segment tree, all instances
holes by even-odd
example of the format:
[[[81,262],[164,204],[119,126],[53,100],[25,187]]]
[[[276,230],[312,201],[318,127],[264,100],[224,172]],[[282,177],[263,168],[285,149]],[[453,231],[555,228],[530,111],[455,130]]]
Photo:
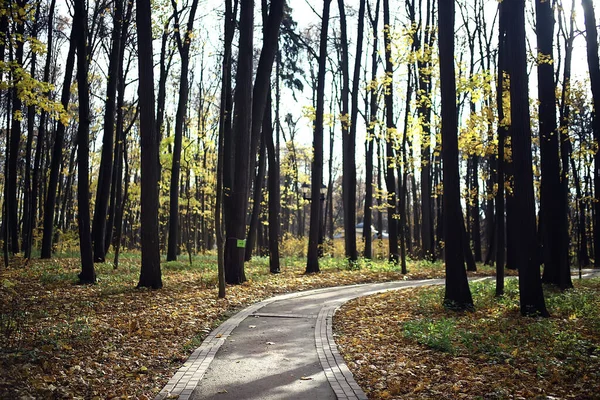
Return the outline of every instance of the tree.
[[[541,214],[540,224],[542,232],[543,258],[544,263],[543,282],[553,284],[564,290],[572,287],[569,263],[568,248],[569,241],[568,228],[568,216],[566,187],[561,184],[559,148],[559,133],[556,120],[556,88],[554,80],[554,62],[553,51],[554,29],[554,16],[552,6],[549,1],[536,0],[536,30],[538,49],[538,85],[540,142],[541,158],[541,196],[540,200]]]
[[[64,139],[66,126],[60,122],[57,127],[55,132],[50,165],[50,170],[46,198],[44,203],[43,224],[43,231],[41,251],[41,258],[46,259],[50,258],[52,253],[52,244],[54,233],[54,222],[61,161],[63,156]],[[65,69],[61,94],[61,103],[64,109],[68,109],[70,98],[70,91],[75,61],[76,39],[76,34],[72,27],[70,38],[70,43],[65,65]]]
[[[266,14],[266,2],[262,4],[265,10],[264,17],[265,23],[263,45],[258,65],[252,98],[252,112],[250,154],[250,160],[253,164],[257,153],[257,146],[260,142],[261,152],[264,156],[264,138],[261,142],[261,130],[264,130],[263,120],[265,116],[266,108],[272,106],[268,100],[270,91],[270,81],[273,63],[277,52],[278,44],[279,32],[284,12],[285,0],[272,0],[268,17]],[[254,206],[259,207],[261,200],[262,182],[264,178],[265,161],[263,157],[260,161],[259,171],[254,189],[256,194],[255,199]],[[251,249],[255,237],[256,229],[251,225],[248,235],[249,243],[245,258],[249,260]],[[258,220],[258,208],[253,213],[253,222],[256,224]]]
[[[75,35],[77,46],[77,75],[79,106],[79,122],[77,135],[78,149],[78,182],[77,186],[78,224],[82,270],[78,277],[81,284],[91,284],[96,282],[96,276],[94,267],[90,229],[89,167],[89,135],[90,115],[88,73],[87,21],[87,13],[84,0],[76,0],[75,5],[75,12],[73,20],[73,31],[77,33]]]
[[[545,317],[549,315],[546,309],[540,278],[540,264],[536,234],[536,222],[534,202],[531,138],[525,36],[524,0],[506,0],[507,44],[507,51],[509,55],[508,68],[510,79],[512,159],[515,171],[514,184],[515,220],[519,222],[519,228],[515,230],[515,265],[519,272],[520,309],[523,315],[539,315]]]
[[[375,140],[375,136],[374,132],[377,119],[378,103],[378,97],[375,83],[377,78],[378,62],[378,27],[380,0],[376,1],[374,16],[369,5],[369,18],[373,33],[373,47],[371,57],[371,83],[367,86],[368,98],[368,104],[370,105],[369,116],[367,123],[366,153],[365,157],[366,161],[366,184],[364,210],[363,229],[363,234],[365,242],[364,252],[363,256],[369,260],[372,256],[372,239],[373,235],[371,231],[372,219],[373,195],[373,160]]]
[[[384,27],[385,67],[387,85],[385,93],[386,136],[386,171],[385,178],[388,195],[387,199],[389,243],[389,260],[395,263],[399,262],[398,245],[397,202],[397,198],[400,194],[396,193],[396,180],[394,174],[394,166],[393,161],[395,156],[394,151],[394,146],[396,127],[394,123],[393,98],[393,68],[391,50],[391,30],[390,19],[389,0],[383,0]]]
[[[249,0],[241,2],[239,28],[239,52],[236,76],[236,88],[234,96],[235,106],[233,118],[233,134],[232,141],[229,146],[233,147],[233,160],[225,149],[225,154],[228,158],[227,162],[232,163],[227,170],[232,175],[224,177],[226,202],[226,230],[227,240],[225,250],[225,279],[228,284],[241,284],[246,280],[244,269],[247,200],[248,192],[252,119],[252,83],[253,61],[253,25],[254,0]],[[228,188],[227,183],[232,184]]]
[[[117,87],[118,83],[120,66],[122,62],[121,41],[121,29],[123,18],[123,0],[115,0],[114,5],[113,28],[111,41],[112,45],[110,52],[105,106],[103,139],[100,168],[99,173],[92,230],[94,257],[94,262],[104,262],[106,250],[105,242],[106,236],[108,204],[110,197],[112,176],[114,143]]]
[[[498,186],[495,200],[496,224],[495,238],[496,242],[496,289],[495,293],[498,297],[504,294],[505,243],[505,179],[504,170],[505,162],[504,158],[505,148],[505,141],[507,134],[507,126],[505,121],[504,98],[504,77],[507,72],[506,69],[507,54],[506,53],[506,19],[505,4],[501,1],[498,5],[499,22],[498,51],[498,71],[496,97],[499,124],[497,128],[498,144],[497,169],[496,173]]]
[[[593,101],[593,136],[596,142],[600,142],[600,117],[597,110],[600,110],[600,63],[598,53],[598,37],[596,25],[596,17],[592,0],[582,0],[582,4],[584,11],[584,15],[586,31],[587,56],[591,85],[591,89]],[[600,251],[600,202],[595,202],[594,223],[594,248],[597,260],[599,259]],[[594,192],[598,198],[600,191],[600,151],[596,151],[594,161]],[[596,261],[594,266],[598,267],[598,262]]]
[[[192,35],[195,16],[198,4],[198,0],[193,0],[190,9],[186,29],[182,37],[179,18],[179,13],[176,2],[173,0],[171,2],[173,7],[175,19],[175,36],[181,59],[181,70],[179,84],[179,95],[177,113],[175,124],[174,144],[172,157],[172,162],[170,186],[169,219],[169,231],[168,240],[167,261],[175,261],[177,258],[180,226],[179,221],[179,196],[182,142],[184,125],[187,111],[187,106],[189,95],[189,63],[190,55],[189,53],[192,40]]]
[[[153,68],[152,32],[150,0],[137,0],[136,20],[138,36],[138,62],[139,84],[138,90],[140,109],[141,163],[141,196],[140,200],[141,210],[141,269],[138,287],[146,287],[157,289],[162,288],[162,282],[160,265],[158,213],[159,206],[158,189],[159,174],[158,153],[158,144],[154,110],[155,106]]]
[[[460,186],[458,162],[458,125],[456,105],[456,89],[454,59],[454,28],[455,6],[454,1],[438,0],[439,10],[438,20],[439,38],[439,52],[441,97],[443,178],[443,189],[444,193],[443,204],[444,249],[445,259],[446,279],[444,305],[450,309],[465,310],[474,308],[464,264],[463,241],[467,237],[456,231],[457,227],[464,227],[460,202]]]
[[[318,247],[319,241],[319,235],[321,228],[321,206],[318,200],[320,197],[320,190],[323,180],[323,126],[324,102],[325,80],[327,56],[327,40],[331,0],[324,0],[320,38],[317,81],[316,106],[316,111],[314,124],[313,147],[314,154],[313,157],[311,183],[311,198],[315,200],[311,202],[310,215],[310,225],[306,273],[316,273],[320,272],[318,257],[319,253]]]

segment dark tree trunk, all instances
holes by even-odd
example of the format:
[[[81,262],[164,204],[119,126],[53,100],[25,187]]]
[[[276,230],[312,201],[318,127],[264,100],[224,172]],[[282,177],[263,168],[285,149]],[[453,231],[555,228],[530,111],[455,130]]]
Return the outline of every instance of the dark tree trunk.
[[[323,134],[324,102],[325,80],[327,56],[327,43],[330,7],[331,0],[324,0],[324,4],[320,37],[320,44],[318,64],[316,111],[316,117],[314,125],[314,131],[313,144],[314,154],[312,166],[311,193],[312,202],[310,212],[310,222],[309,239],[307,259],[306,273],[316,273],[320,272],[319,263],[319,250],[318,248],[321,229],[321,203],[316,199],[320,199],[320,190],[323,180]]]
[[[265,110],[265,116],[263,124],[263,139],[266,145],[268,157],[268,182],[269,200],[268,205],[269,209],[268,224],[269,249],[270,269],[271,273],[280,273],[279,246],[279,237],[280,221],[279,217],[280,201],[280,170],[277,158],[277,154],[273,138],[272,120],[271,111],[271,97],[269,93],[268,104]]]
[[[198,0],[193,0],[190,10],[186,29],[182,36],[180,29],[179,15],[175,1],[172,0],[175,18],[175,35],[181,59],[181,72],[180,79],[179,96],[175,127],[174,145],[172,157],[172,162],[170,186],[169,217],[169,229],[168,240],[167,261],[173,261],[177,260],[180,227],[179,226],[179,195],[181,160],[181,156],[183,133],[189,95],[189,61],[190,57],[189,53],[192,40],[192,35],[195,16],[198,4]]]
[[[225,298],[225,254],[227,243],[224,238],[223,219],[227,228],[229,221],[229,215],[224,210],[229,204],[232,185],[231,176],[233,150],[232,123],[232,89],[231,85],[232,67],[232,45],[235,31],[237,8],[237,0],[232,8],[232,0],[225,0],[224,34],[224,52],[222,64],[222,81],[219,123],[219,139],[215,209],[215,228],[217,240],[218,264],[218,298]],[[227,193],[227,202],[223,197]]]
[[[519,275],[520,308],[523,315],[539,315],[545,317],[549,315],[545,305],[540,276],[540,264],[538,248],[536,237],[536,220],[534,204],[532,159],[531,136],[525,39],[525,19],[524,14],[525,0],[506,0],[507,24],[507,51],[510,56],[508,67],[510,78],[512,145],[512,150],[514,170],[519,172],[514,174],[514,188],[515,216],[519,223],[519,228],[515,230],[515,260]]]
[[[538,49],[538,59],[545,62],[538,62],[538,79],[539,119],[541,162],[541,217],[544,269],[542,282],[554,284],[564,290],[572,287],[568,254],[568,243],[567,194],[564,187],[561,183],[559,149],[559,133],[556,122],[556,89],[554,81],[553,47],[554,31],[554,17],[552,6],[548,1],[536,0],[536,29]]]
[[[278,45],[279,32],[283,15],[285,0],[276,0],[271,2],[270,10],[267,16],[267,4],[263,1],[263,19],[264,23],[263,40],[263,46],[257,70],[256,81],[253,89],[252,104],[251,137],[249,162],[254,166],[258,144],[260,143],[261,129],[264,130],[263,120],[265,115],[268,101],[270,89],[270,81],[273,64],[277,53]],[[259,166],[259,175],[256,180],[255,191],[258,190],[255,196],[255,200],[258,200],[254,207],[252,218],[254,225],[258,224],[258,214],[260,211],[260,204],[262,192],[262,183],[264,180],[265,167],[264,152],[264,143],[261,145],[263,153],[262,164],[262,171]],[[245,258],[249,261],[256,232],[251,225],[249,234],[253,236],[248,238],[252,242],[247,244],[249,249],[247,249]]]
[[[456,105],[456,88],[454,62],[454,2],[439,0],[439,10],[438,24],[439,32],[439,50],[442,117],[442,132],[443,186],[444,193],[443,204],[444,248],[446,275],[444,306],[451,309],[463,310],[474,308],[464,265],[463,250],[463,242],[467,234],[456,234],[456,227],[460,226],[464,230],[460,198],[458,158],[458,125]]]
[[[141,251],[142,255],[140,276],[138,286],[158,289],[162,287],[162,282],[160,265],[158,213],[159,208],[158,183],[159,179],[158,144],[154,110],[155,104],[154,90],[151,11],[150,0],[137,0],[136,23],[138,36],[139,80],[138,90],[140,110],[141,164],[141,194],[140,198],[141,210]]]
[[[421,119],[422,133],[423,137],[421,155],[421,216],[422,222],[421,229],[422,257],[431,261],[435,260],[433,219],[431,157],[431,104],[429,99],[431,95],[431,75],[428,71],[431,64],[430,56],[426,55],[427,49],[433,45],[433,30],[431,25],[434,13],[431,0],[427,0],[426,17],[426,23],[422,34],[423,39],[416,42],[416,52],[421,53],[417,63],[418,67],[418,82],[419,90],[417,103],[419,104],[418,111],[418,115]]]
[[[264,140],[261,140],[260,147],[257,173],[255,175],[254,184],[253,201],[249,227],[248,230],[247,241],[245,251],[245,261],[251,261],[252,253],[255,247],[258,248],[257,243],[258,231],[260,222],[259,220],[261,209],[263,186],[266,170],[266,149]],[[263,133],[266,128],[263,121]]]
[[[28,131],[26,145],[25,170],[23,197],[23,214],[22,243],[21,247],[25,258],[31,258],[31,250],[33,231],[33,226],[35,218],[35,207],[31,206],[35,203],[32,198],[33,187],[31,176],[31,163],[35,122],[35,106],[31,104],[27,106],[27,125]],[[36,39],[38,34],[41,3],[38,3],[36,9],[35,20],[32,27],[32,36]],[[37,55],[34,51],[30,60],[30,76],[35,79],[37,62]]]
[[[79,106],[79,123],[77,136],[78,148],[78,178],[77,189],[78,211],[78,224],[82,270],[78,277],[81,284],[92,284],[96,282],[96,276],[94,268],[90,230],[90,213],[89,206],[90,202],[89,187],[89,137],[90,115],[88,72],[87,21],[87,13],[84,0],[76,0],[75,5],[74,24],[73,29],[77,43],[77,75]]]
[[[363,226],[363,230],[365,245],[363,256],[369,260],[372,256],[372,243],[373,233],[371,232],[372,220],[373,196],[373,188],[374,184],[373,175],[373,165],[374,147],[376,139],[374,130],[377,118],[378,106],[378,98],[376,88],[369,84],[368,93],[370,97],[368,101],[370,105],[369,116],[367,131],[366,156],[365,164],[366,174],[366,185]],[[378,62],[378,27],[380,0],[377,0],[374,15],[373,15],[369,6],[369,17],[372,29],[374,33],[373,38],[373,47],[371,57],[371,83],[375,82],[377,78]]]
[[[587,52],[587,56],[593,101],[593,134],[595,142],[600,142],[600,117],[597,110],[600,110],[600,65],[598,53],[598,41],[595,12],[592,0],[582,0],[582,4],[584,12],[586,32]],[[596,201],[594,208],[594,249],[596,255],[600,252],[600,201]],[[594,192],[597,199],[600,197],[600,151],[596,151],[594,159]],[[599,267],[598,257],[595,257],[595,267]]]
[[[123,17],[123,0],[115,0],[115,9],[113,19],[112,46],[109,60],[105,107],[103,140],[99,173],[95,204],[94,217],[92,223],[92,235],[94,255],[94,262],[104,262],[106,251],[105,241],[106,236],[108,205],[110,197],[113,169],[113,160],[116,106],[116,99],[119,77],[120,66],[122,62],[121,41],[121,29]]]
[[[394,123],[393,106],[393,66],[391,56],[391,41],[389,0],[383,0],[384,28],[385,64],[386,75],[389,80],[388,86],[385,92],[386,134],[386,184],[388,195],[388,221],[389,243],[389,260],[394,263],[398,263],[399,259],[398,241],[397,204],[396,182],[394,174],[394,169],[392,160],[394,159],[394,138],[391,134],[395,133],[396,127]]]
[[[225,250],[225,279],[228,284],[241,284],[246,280],[244,269],[244,254],[246,231],[246,216],[247,204],[250,148],[251,144],[252,110],[252,82],[253,60],[253,24],[254,0],[249,0],[241,3],[239,30],[239,48],[238,67],[236,75],[235,106],[233,118],[233,142],[229,145],[234,148],[233,166],[230,170],[232,174],[229,181],[232,183],[231,192],[226,194],[229,198],[227,202],[225,211],[228,216],[226,220],[226,228],[227,242]]]
[[[340,13],[341,43],[342,55],[341,59],[343,79],[342,96],[342,113],[346,118],[342,123],[343,170],[342,185],[342,192],[344,219],[345,256],[352,263],[356,261],[358,257],[356,245],[356,160],[355,156],[356,148],[356,128],[357,122],[360,73],[364,26],[365,0],[360,0],[358,19],[357,48],[356,48],[352,92],[351,116],[348,120],[349,107],[348,103],[349,87],[349,62],[346,20],[344,0],[337,0]],[[363,220],[363,230],[366,228]]]
[[[495,199],[496,227],[495,233],[496,247],[496,283],[495,294],[499,297],[504,294],[505,241],[505,181],[504,169],[505,163],[504,158],[507,129],[506,125],[501,122],[504,121],[505,115],[503,104],[504,90],[504,74],[506,70],[506,17],[505,6],[502,2],[498,4],[499,10],[499,34],[498,57],[497,95],[496,99],[499,123],[497,128],[498,140],[497,173],[496,174],[498,187]]]
[[[6,185],[7,185],[7,195],[5,200],[7,203],[7,213],[10,249],[13,254],[19,253],[19,231],[17,184],[19,152],[21,136],[21,121],[22,101],[19,86],[22,79],[18,76],[13,76],[14,82],[12,92],[12,118],[10,138],[7,142],[8,150],[8,173]],[[19,67],[23,66],[24,40],[17,40],[14,60]],[[15,29],[14,35],[23,37],[25,30],[25,25],[24,20],[14,19]],[[27,0],[17,0],[14,5],[19,11],[25,7]]]
[[[55,135],[51,161],[46,200],[44,204],[44,211],[43,232],[41,252],[41,259],[47,259],[51,257],[54,225],[54,217],[56,204],[57,190],[63,154],[65,127],[62,123],[58,123]],[[68,109],[70,97],[70,91],[75,61],[76,37],[75,32],[72,32],[67,58],[61,95],[61,103],[64,109]]]

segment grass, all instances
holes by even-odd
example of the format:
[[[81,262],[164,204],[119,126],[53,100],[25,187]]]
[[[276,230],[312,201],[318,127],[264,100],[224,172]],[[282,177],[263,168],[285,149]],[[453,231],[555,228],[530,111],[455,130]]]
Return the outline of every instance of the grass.
[[[536,318],[522,317],[519,311],[518,280],[507,279],[503,298],[495,298],[495,284],[493,280],[470,283],[475,307],[475,312],[455,313],[442,307],[444,287],[427,287],[377,295],[347,303],[336,315],[334,327],[339,336],[338,343],[361,386],[366,387],[370,398],[387,399],[459,398],[458,394],[469,394],[464,398],[545,398],[549,396],[584,399],[600,398],[600,279],[575,281],[575,289],[562,292],[545,286],[546,303],[551,314],[551,318]],[[385,332],[388,337],[370,344],[368,337],[379,337],[376,332]]]
[[[98,281],[95,285],[76,285],[81,266],[77,253],[61,253],[49,260],[25,260],[14,257],[9,268],[0,270],[0,370],[0,398],[153,398],[160,389],[213,328],[239,308],[280,293],[339,285],[407,279],[420,279],[444,276],[441,264],[422,264],[409,260],[409,275],[401,275],[398,266],[383,260],[359,260],[351,269],[346,259],[326,256],[320,260],[322,274],[304,275],[306,258],[289,253],[281,261],[282,273],[275,275],[269,273],[269,260],[265,257],[255,257],[245,268],[248,281],[244,285],[228,286],[226,299],[217,299],[217,266],[215,253],[193,255],[191,264],[184,253],[177,262],[162,262],[163,290],[136,289],[140,270],[140,254],[136,252],[123,252],[120,257],[118,270],[113,268],[111,253],[107,257],[108,262],[95,265]]]

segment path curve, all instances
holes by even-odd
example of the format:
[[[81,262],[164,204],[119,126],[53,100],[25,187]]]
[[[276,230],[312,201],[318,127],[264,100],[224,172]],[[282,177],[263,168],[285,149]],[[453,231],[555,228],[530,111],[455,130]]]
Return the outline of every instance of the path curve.
[[[332,328],[332,319],[335,312],[340,306],[351,299],[383,292],[427,285],[443,284],[445,279],[428,279],[415,281],[401,281],[332,287],[279,295],[249,306],[231,317],[210,333],[159,393],[154,400],[174,399],[185,400],[302,400],[306,399],[327,400],[367,400],[366,396],[354,379],[335,343]],[[585,278],[599,276],[599,270],[583,270]],[[492,277],[469,279],[474,281],[492,279]]]
[[[351,373],[337,349],[332,332],[332,319],[335,312],[342,304],[354,298],[392,290],[443,283],[444,279],[429,279],[414,281],[401,281],[332,287],[279,295],[249,306],[237,313],[211,332],[156,397],[156,400],[175,398],[180,400],[233,399],[289,400],[294,399],[346,399],[367,400],[366,396],[355,381]]]

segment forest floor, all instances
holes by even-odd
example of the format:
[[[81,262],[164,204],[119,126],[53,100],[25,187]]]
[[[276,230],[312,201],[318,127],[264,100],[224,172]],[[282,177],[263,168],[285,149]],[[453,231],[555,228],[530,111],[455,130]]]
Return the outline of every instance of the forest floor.
[[[70,399],[153,398],[210,331],[238,309],[276,294],[322,287],[395,280],[441,277],[445,274],[441,263],[424,263],[410,262],[408,275],[401,275],[395,266],[382,261],[360,262],[350,271],[342,259],[326,257],[321,260],[322,274],[304,276],[305,258],[282,258],[282,274],[268,274],[268,258],[255,258],[246,268],[247,282],[242,285],[228,287],[226,299],[218,299],[216,285],[216,257],[212,255],[194,257],[191,265],[183,255],[180,262],[162,263],[164,289],[158,290],[135,289],[139,274],[140,254],[122,254],[118,269],[114,270],[111,263],[97,264],[98,284],[89,286],[76,285],[77,274],[80,270],[79,258],[68,257],[27,262],[15,257],[8,269],[0,269],[0,398],[20,399],[61,398]],[[482,267],[475,275],[491,275],[494,269]]]
[[[495,297],[495,281],[471,282],[475,312],[457,313],[442,308],[443,287],[425,287],[385,293],[356,299],[345,304],[334,316],[334,335],[339,348],[359,384],[371,399],[600,399],[600,278],[586,280],[574,280],[575,288],[564,293],[545,287],[546,303],[551,314],[551,318],[525,318],[519,314],[518,281],[514,279],[507,280],[505,295],[501,298]]]

